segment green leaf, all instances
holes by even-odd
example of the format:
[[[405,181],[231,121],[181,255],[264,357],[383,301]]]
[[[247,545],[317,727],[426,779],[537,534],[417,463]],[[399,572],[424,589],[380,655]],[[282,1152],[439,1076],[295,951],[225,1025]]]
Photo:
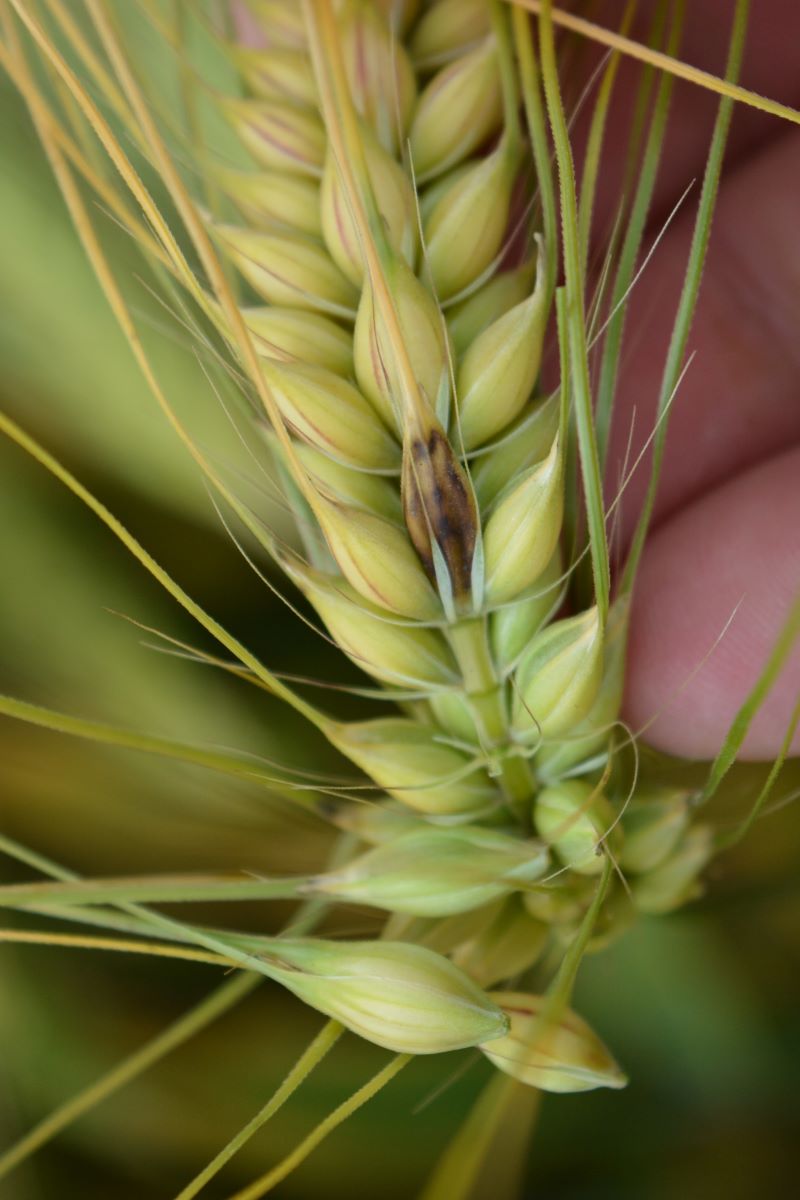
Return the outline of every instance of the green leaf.
[[[684,370],[684,356],[699,292],[720,180],[726,142],[732,116],[734,101],[727,95],[720,102],[708,156],[683,288],[675,320],[661,383],[653,448],[653,465],[648,489],[634,534],[621,585],[623,592],[632,588],[644,546],[654,507],[660,467],[663,456],[666,434],[666,423],[662,418],[676,391]],[[745,45],[749,0],[737,0],[730,39],[725,79],[734,80],[738,77]]]
[[[556,153],[559,175],[566,298],[566,312],[570,359],[570,379],[583,483],[596,600],[602,625],[607,617],[610,589],[610,574],[601,473],[594,422],[588,359],[588,349],[575,172],[566,119],[560,92],[550,0],[542,4],[539,24],[541,45],[543,82]]]
[[[322,1028],[295,1064],[280,1086],[269,1100],[259,1111],[226,1145],[215,1157],[177,1196],[175,1200],[192,1200],[202,1189],[227,1163],[238,1151],[286,1102],[323,1058],[343,1033],[343,1027],[330,1019]]]

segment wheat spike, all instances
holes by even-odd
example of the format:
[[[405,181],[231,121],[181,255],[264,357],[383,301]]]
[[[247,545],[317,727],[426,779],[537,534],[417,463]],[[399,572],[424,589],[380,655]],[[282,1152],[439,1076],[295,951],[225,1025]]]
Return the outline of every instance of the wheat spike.
[[[359,1034],[401,1053],[428,1053],[479,1044],[499,1068],[546,1091],[582,1090],[625,1082],[607,1051],[567,1006],[569,987],[556,987],[555,999],[484,991],[542,960],[548,947],[586,946],[619,862],[633,878],[629,900],[642,911],[666,911],[693,895],[712,849],[706,826],[690,824],[685,796],[636,793],[618,747],[627,598],[608,606],[605,522],[594,509],[578,401],[581,359],[564,335],[565,297],[552,294],[553,238],[530,163],[544,165],[521,119],[524,98],[510,12],[499,0],[440,0],[424,5],[393,0],[247,0],[249,38],[223,45],[243,94],[215,95],[217,110],[250,167],[218,161],[209,145],[193,165],[217,208],[192,202],[143,107],[132,102],[204,268],[196,277],[138,180],[134,194],[151,222],[173,273],[199,307],[247,388],[249,435],[271,454],[284,501],[296,521],[297,545],[286,546],[231,500],[286,578],[309,602],[337,647],[375,681],[383,715],[349,722],[315,709],[263,668],[259,682],[300,709],[364,775],[368,807],[337,798],[323,811],[359,843],[349,861],[298,885],[297,894],[364,903],[387,912],[406,934],[378,943],[276,940],[259,958],[261,971]],[[569,453],[580,447],[596,595],[571,584],[586,549]],[[129,95],[137,96],[102,5],[90,3],[97,27]],[[558,332],[562,344],[561,379],[549,395],[540,384],[546,336]],[[111,145],[90,98],[80,95],[84,113]],[[604,908],[603,938],[629,919]],[[418,938],[405,917],[428,920]]]
[[[489,2],[455,7],[447,0],[424,7],[309,0],[298,10],[253,2],[249,5],[265,46],[241,50],[242,76],[251,97],[226,106],[233,126],[253,156],[253,168],[227,184],[247,225],[214,227],[218,245],[268,307],[245,310],[282,428],[270,440],[302,522],[314,521],[328,561],[320,567],[283,553],[281,563],[347,655],[386,689],[386,700],[413,687],[400,715],[330,726],[327,733],[337,748],[415,818],[394,832],[395,810],[387,810],[387,842],[335,876],[320,876],[318,891],[442,918],[522,887],[543,925],[576,926],[589,900],[580,878],[597,874],[624,837],[618,809],[591,783],[559,779],[609,757],[618,712],[623,612],[613,609],[611,627],[596,606],[554,622],[571,566],[561,547],[565,489],[565,405],[538,388],[543,342],[554,320],[545,264],[548,252],[536,220],[510,200],[521,188],[532,194],[506,10]],[[466,831],[500,825],[522,855],[519,873],[505,871],[497,857],[453,840],[462,822]],[[493,977],[464,944],[452,950],[481,978]],[[590,1076],[567,1072],[557,1086],[592,1086]],[[426,831],[425,820],[454,824],[453,833]],[[303,187],[295,212],[280,199]],[[559,886],[536,885],[548,866]],[[326,322],[306,335],[299,321]],[[618,1082],[599,1073],[593,1084]],[[534,827],[544,841],[527,842]]]
[[[208,226],[220,249],[266,307],[242,310],[262,360],[274,433],[270,442],[301,524],[314,523],[327,560],[313,563],[282,552],[279,563],[305,595],[345,653],[392,695],[412,686],[403,714],[326,726],[331,742],[416,819],[414,825],[315,887],[322,893],[446,919],[450,911],[477,909],[520,886],[530,904],[563,931],[583,919],[590,895],[579,880],[597,874],[624,840],[619,811],[592,782],[560,779],[610,757],[618,708],[623,614],[614,609],[611,628],[597,606],[555,621],[571,565],[561,549],[565,494],[566,404],[538,390],[542,349],[553,315],[545,265],[549,249],[528,210],[511,209],[512,193],[536,188],[528,170],[507,12],[491,2],[474,4],[454,20],[448,0],[415,11],[354,1],[307,0],[302,6],[250,3],[264,48],[239,47],[246,98],[226,100],[222,109],[253,160],[252,171],[219,176],[244,220]],[[648,888],[649,862],[633,892],[652,908],[683,893],[699,854],[677,848]],[[516,872],[462,838],[481,825],[501,826],[521,854]],[[539,1086],[595,1086],[618,1078],[567,1072]],[[453,833],[425,832],[425,820],[455,822]],[[476,959],[454,945],[480,978],[489,977]],[[556,891],[538,882],[548,870],[559,881]]]

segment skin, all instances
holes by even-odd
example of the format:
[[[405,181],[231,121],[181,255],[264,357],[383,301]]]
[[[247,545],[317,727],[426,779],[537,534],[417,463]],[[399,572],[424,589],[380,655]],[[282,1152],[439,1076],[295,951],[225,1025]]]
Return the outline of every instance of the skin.
[[[800,338],[797,321],[800,292],[800,130],[790,124],[737,109],[689,353],[695,354],[672,411],[653,530],[645,550],[633,606],[628,679],[623,716],[635,730],[646,726],[645,740],[663,751],[693,758],[714,757],[730,723],[756,679],[800,589]],[[633,460],[651,431],[664,356],[689,248],[701,172],[717,102],[694,86],[677,85],[655,202],[656,220],[647,244],[690,180],[698,180],[633,294],[610,451],[609,496],[615,493],[632,427]],[[792,1],[760,0],[752,9],[743,85],[800,108],[796,47],[800,42],[800,12]],[[796,648],[755,720],[742,752],[744,757],[763,760],[776,756],[800,693],[800,646]],[[720,74],[733,2],[709,6],[692,6],[680,54],[685,60]],[[618,103],[609,120],[610,138],[595,218],[600,240],[613,216],[635,74],[622,70]],[[619,534],[622,544],[630,537],[647,484],[649,461],[647,457],[624,494]],[[607,4],[604,20],[612,26],[621,6]],[[800,754],[800,734],[794,735],[793,751]]]

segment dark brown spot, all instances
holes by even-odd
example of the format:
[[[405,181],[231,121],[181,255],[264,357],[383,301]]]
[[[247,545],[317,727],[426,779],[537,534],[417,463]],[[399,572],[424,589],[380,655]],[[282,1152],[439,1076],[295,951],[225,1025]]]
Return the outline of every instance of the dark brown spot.
[[[434,426],[426,437],[408,438],[404,447],[402,488],[405,521],[415,548],[430,578],[435,581],[432,547],[433,539],[438,545],[448,569],[455,598],[464,599],[470,592],[472,562],[478,526],[476,508],[464,471],[442,429]]]

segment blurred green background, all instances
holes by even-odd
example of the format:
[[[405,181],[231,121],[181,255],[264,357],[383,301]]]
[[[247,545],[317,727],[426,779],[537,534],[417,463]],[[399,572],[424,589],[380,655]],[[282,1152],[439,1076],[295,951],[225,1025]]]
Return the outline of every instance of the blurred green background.
[[[526,1161],[523,1192],[512,1189],[502,1168],[514,1160],[513,1148],[499,1149],[481,1196],[498,1200],[518,1194],[544,1200],[740,1200],[787,1193],[796,1166],[800,1111],[796,1079],[800,1058],[800,811],[791,803],[759,824],[746,843],[715,865],[706,897],[678,916],[643,922],[615,946],[585,962],[576,1002],[632,1076],[627,1091],[546,1099]],[[72,468],[197,599],[273,667],[339,681],[357,677],[301,626],[248,569],[225,533],[195,469],[151,400],[84,259],[20,101],[5,82],[0,97],[0,384],[3,406]],[[263,694],[200,666],[156,653],[119,613],[209,646],[91,515],[15,447],[0,446],[0,689],[79,714],[325,769],[332,760],[309,731]],[[257,787],[170,762],[74,741],[0,718],[1,830],[80,873],[97,875],[195,869],[298,870],[318,860],[328,835],[323,827]],[[262,1104],[319,1026],[319,1018],[266,984],[226,1017],[81,1120],[0,1185],[3,1200],[145,1200],[171,1197]],[[0,951],[0,1139],[4,1145],[208,993],[219,981],[216,969],[64,949],[1,946]],[[416,1062],[318,1151],[276,1194],[300,1198],[414,1197],[490,1071],[475,1055]],[[143,320],[146,340],[171,399],[202,443],[231,472],[252,476],[254,469],[196,362],[138,276],[142,265],[123,233],[101,219],[105,243]],[[271,1164],[386,1059],[348,1036],[275,1121],[250,1143],[207,1196],[223,1197]],[[764,772],[751,768],[734,772],[715,810],[723,822],[743,812]],[[252,905],[241,919],[256,929],[272,928],[286,913]],[[778,793],[788,798],[800,783],[800,770],[789,769]],[[25,878],[21,867],[2,859],[3,878]]]

